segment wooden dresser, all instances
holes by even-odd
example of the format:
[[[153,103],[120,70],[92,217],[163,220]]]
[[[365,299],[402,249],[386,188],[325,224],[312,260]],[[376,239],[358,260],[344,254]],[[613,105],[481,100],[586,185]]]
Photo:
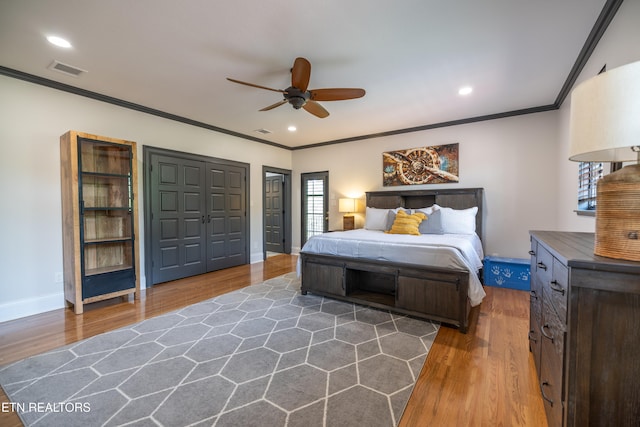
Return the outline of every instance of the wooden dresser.
[[[593,255],[594,237],[592,233],[531,231],[531,305],[529,342],[536,366],[549,426],[640,426],[640,262],[617,260]]]

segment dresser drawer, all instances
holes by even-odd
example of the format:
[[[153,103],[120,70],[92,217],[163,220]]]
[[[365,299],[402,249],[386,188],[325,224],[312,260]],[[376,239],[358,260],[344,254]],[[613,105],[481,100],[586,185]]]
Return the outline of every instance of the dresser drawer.
[[[532,287],[530,294],[530,315],[531,319],[536,321],[537,324],[542,324],[542,304],[543,298],[542,286],[537,278],[538,277],[532,277],[531,283]]]
[[[563,369],[565,334],[566,329],[564,324],[560,319],[552,305],[551,298],[545,293],[543,300],[543,322],[540,329],[541,341],[541,356],[540,385],[547,414],[549,426],[562,426],[563,408]],[[546,287],[543,292],[547,292]]]
[[[549,298],[545,296],[543,299],[543,308],[542,321],[540,330],[543,343],[547,342],[552,345],[554,351],[561,359],[564,352],[564,336],[566,331],[566,327],[565,323],[561,321],[560,317],[556,313]],[[546,345],[546,350],[551,350],[550,346]],[[545,347],[543,344],[543,351],[545,351]]]
[[[531,249],[530,253],[531,257],[530,266],[531,271],[530,284],[530,300],[531,320],[535,319],[537,324],[540,325],[542,321],[542,303],[543,291],[542,293],[543,286],[541,281],[540,274],[536,271],[538,259],[537,252],[539,247],[536,239],[531,239]]]
[[[558,372],[558,367],[561,368],[562,355],[558,355],[545,349],[545,341],[544,338],[542,344],[540,383],[540,387],[548,423],[548,427],[559,427],[563,425],[563,412],[562,389],[562,379],[561,370]]]
[[[540,321],[536,320],[532,314],[530,321],[530,329],[528,337],[529,343],[529,349],[532,354],[534,361],[538,379],[541,375],[541,364],[540,360],[541,356],[541,338],[542,340],[541,331],[541,325]]]
[[[540,309],[537,313],[541,313],[542,292],[542,284],[540,280],[539,274],[536,273],[537,267],[537,256],[538,244],[536,240],[532,238],[531,243],[531,249],[529,253],[531,255],[530,266],[530,270],[531,274],[530,279],[530,293],[532,304],[536,299],[540,305]],[[538,318],[538,323],[540,323],[540,318]]]
[[[545,292],[549,292],[553,306],[557,313],[562,323],[566,325],[567,321],[568,282],[568,268],[556,259],[553,260],[552,278],[549,283],[545,283]]]
[[[536,276],[540,279],[541,283],[545,284],[551,281],[553,264],[554,259],[550,252],[540,245],[537,246],[537,251],[535,255],[535,266],[531,266],[536,270],[532,270],[532,275]]]

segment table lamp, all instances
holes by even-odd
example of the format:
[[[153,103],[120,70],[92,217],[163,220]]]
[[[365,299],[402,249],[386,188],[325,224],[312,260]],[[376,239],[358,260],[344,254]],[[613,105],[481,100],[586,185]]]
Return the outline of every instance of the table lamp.
[[[345,213],[349,214],[350,213],[355,212],[355,199],[349,198],[339,198],[339,213]],[[355,224],[354,215],[343,215],[343,230],[352,230],[355,228]]]
[[[583,162],[636,162],[601,178],[597,183],[596,196],[596,218],[594,255],[626,260],[640,261],[640,61],[622,66],[600,74],[577,86],[573,91],[571,97],[570,126],[570,155],[569,160]]]

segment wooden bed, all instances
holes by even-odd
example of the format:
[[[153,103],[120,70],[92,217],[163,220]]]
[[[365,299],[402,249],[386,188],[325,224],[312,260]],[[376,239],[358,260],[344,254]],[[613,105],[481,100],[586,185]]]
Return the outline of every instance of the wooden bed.
[[[312,293],[432,320],[458,327],[462,333],[466,333],[471,306],[468,299],[469,279],[469,272],[433,266],[380,261],[301,252],[302,294]],[[411,208],[423,208],[435,204],[456,209],[479,207],[476,219],[476,234],[484,241],[483,217],[483,188],[475,188],[457,189],[380,191],[366,193],[367,207],[389,209],[400,207]]]

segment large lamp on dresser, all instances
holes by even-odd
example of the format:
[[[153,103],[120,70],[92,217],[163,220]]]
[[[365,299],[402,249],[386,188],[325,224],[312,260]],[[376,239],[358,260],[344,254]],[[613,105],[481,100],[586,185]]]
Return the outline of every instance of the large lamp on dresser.
[[[571,100],[570,127],[570,160],[584,162],[636,162],[604,177],[597,182],[596,200],[595,255],[624,260],[640,261],[640,61],[622,66],[600,74],[577,86],[572,93]]]

